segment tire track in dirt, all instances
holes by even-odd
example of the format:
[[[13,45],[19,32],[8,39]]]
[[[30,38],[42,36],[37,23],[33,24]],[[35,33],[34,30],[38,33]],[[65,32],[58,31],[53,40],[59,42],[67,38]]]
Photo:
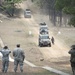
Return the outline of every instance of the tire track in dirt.
[[[29,19],[23,18],[22,19],[22,20],[27,22],[29,24],[29,28],[31,28],[31,29],[34,33],[35,37],[33,41],[36,43],[36,47],[42,54],[45,60],[46,59],[49,60],[47,59],[52,59],[64,56],[67,56],[67,51],[63,51],[65,48],[62,47],[61,49],[61,47],[58,43],[58,42],[53,46],[48,48],[48,47],[41,48],[37,46],[38,44],[38,40],[35,39],[37,38],[38,39],[39,25],[35,22],[34,18]],[[50,34],[50,36],[51,36],[51,35]],[[37,41],[34,41],[35,40]]]
[[[42,68],[55,73],[57,74],[64,75],[70,75],[61,71],[59,71],[50,67],[44,66],[46,67],[40,67]],[[35,65],[31,63],[26,60],[24,60],[25,63],[32,67],[37,67],[39,66],[35,66]],[[3,48],[4,46],[2,39],[0,37],[0,43]],[[11,62],[15,62],[14,61],[10,56],[9,59]],[[2,56],[2,54],[0,54],[1,58]],[[12,71],[13,71],[13,70],[12,69]]]
[[[58,42],[59,41],[55,40],[56,41],[54,46],[53,44],[52,47],[48,47],[50,48],[46,47],[43,48],[37,47],[41,52],[46,59],[51,58],[49,57],[53,58],[51,57],[55,58],[64,56],[68,56],[68,54],[66,50],[66,48],[60,46],[60,43],[58,46]],[[33,31],[35,36],[37,36],[33,39],[35,40],[39,38],[37,37],[39,37],[39,24],[37,24],[33,18],[33,17],[30,19],[23,19],[29,23],[29,28],[32,27],[32,31]],[[38,44],[38,39],[37,41],[37,43],[34,41],[36,44],[37,46]],[[51,33],[50,37],[52,35]],[[61,51],[61,52],[60,53],[60,51]],[[61,53],[62,53],[62,54],[61,55]]]
[[[39,31],[39,24],[36,23],[34,19],[30,18],[32,19],[24,19],[26,18],[22,19],[26,21],[29,23],[29,29],[31,27],[33,32],[34,32],[35,37],[33,41],[37,44],[36,45],[36,48],[41,52],[45,60],[53,61],[58,61],[57,58],[62,58],[60,57],[68,56],[68,54],[65,47],[64,49],[62,46],[62,49],[59,43],[58,45],[58,39],[55,44],[56,45],[52,45],[52,47],[40,47],[42,48],[38,47],[38,40],[37,41],[37,42],[34,41],[37,39],[38,39],[39,33],[38,35]],[[51,33],[50,37],[52,35]],[[55,59],[56,59],[57,60],[55,60]]]

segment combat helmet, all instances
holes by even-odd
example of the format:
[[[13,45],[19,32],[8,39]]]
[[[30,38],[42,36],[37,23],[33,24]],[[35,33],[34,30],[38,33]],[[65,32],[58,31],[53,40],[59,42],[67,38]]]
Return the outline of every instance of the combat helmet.
[[[70,47],[75,49],[75,45],[73,45]]]

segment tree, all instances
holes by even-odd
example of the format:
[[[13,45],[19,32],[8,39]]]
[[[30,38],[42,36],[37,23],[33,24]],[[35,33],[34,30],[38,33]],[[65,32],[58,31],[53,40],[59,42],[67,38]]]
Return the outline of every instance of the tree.
[[[14,16],[15,6],[15,4],[22,2],[24,0],[4,0],[3,4],[0,6],[0,8],[4,10],[5,12],[6,10],[6,13],[10,16]]]
[[[32,2],[36,2],[38,6],[42,9],[44,8],[47,12],[48,10],[49,16],[49,18],[51,22],[52,22],[55,27],[56,25],[56,11],[54,7],[55,3],[55,0],[35,0]]]
[[[0,0],[0,5],[3,5],[1,4],[5,1],[4,0]]]
[[[70,15],[73,16],[70,21],[69,24],[74,26],[75,28],[75,0],[56,0],[56,1],[55,5],[56,9],[60,11],[61,10],[65,13]]]

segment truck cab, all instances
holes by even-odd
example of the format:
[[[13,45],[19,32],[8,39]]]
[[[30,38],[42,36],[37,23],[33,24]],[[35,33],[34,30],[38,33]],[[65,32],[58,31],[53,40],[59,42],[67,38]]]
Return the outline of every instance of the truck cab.
[[[26,9],[24,12],[24,17],[27,18],[31,18],[31,10],[30,9]]]
[[[40,33],[39,38],[39,45],[40,47],[44,46],[48,46],[51,47],[51,44],[50,39],[48,34],[42,35]]]

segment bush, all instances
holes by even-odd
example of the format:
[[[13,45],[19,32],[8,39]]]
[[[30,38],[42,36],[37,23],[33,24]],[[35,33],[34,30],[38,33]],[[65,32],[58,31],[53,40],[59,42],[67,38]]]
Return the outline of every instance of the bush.
[[[71,25],[75,27],[75,17],[72,17],[69,23],[69,25]]]

